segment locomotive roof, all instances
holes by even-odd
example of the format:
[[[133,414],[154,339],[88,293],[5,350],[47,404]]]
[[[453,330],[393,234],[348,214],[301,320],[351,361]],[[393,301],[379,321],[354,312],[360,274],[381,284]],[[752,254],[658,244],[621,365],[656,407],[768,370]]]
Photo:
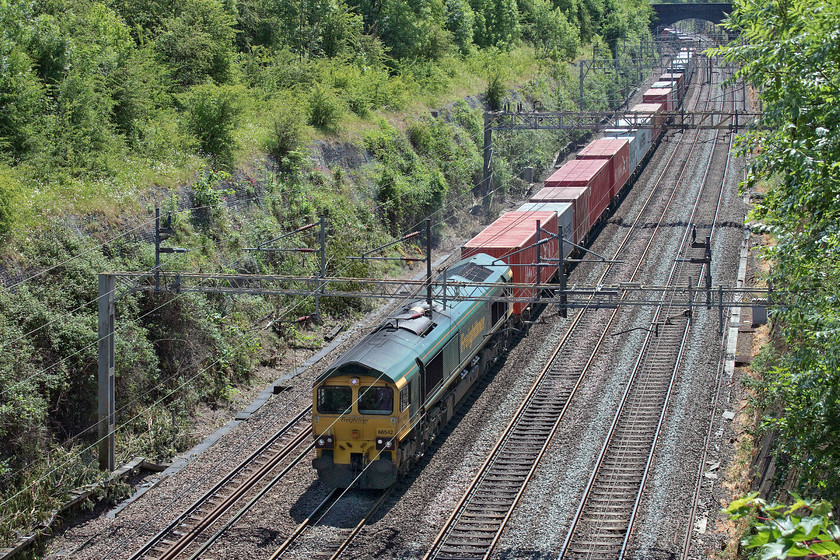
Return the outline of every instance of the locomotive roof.
[[[427,361],[449,340],[460,324],[482,301],[448,301],[444,310],[442,287],[438,286],[433,294],[433,309],[431,322],[426,314],[420,314],[429,307],[424,300],[411,302],[399,313],[391,317],[330,365],[316,380],[316,384],[328,378],[344,375],[362,375],[378,377],[383,381],[394,383],[417,369],[414,357],[422,357]],[[456,295],[483,295],[492,291],[492,285],[510,278],[510,267],[485,254],[477,254],[450,267],[445,274],[447,282],[486,282],[488,286],[462,287],[447,285],[446,290],[448,299]]]

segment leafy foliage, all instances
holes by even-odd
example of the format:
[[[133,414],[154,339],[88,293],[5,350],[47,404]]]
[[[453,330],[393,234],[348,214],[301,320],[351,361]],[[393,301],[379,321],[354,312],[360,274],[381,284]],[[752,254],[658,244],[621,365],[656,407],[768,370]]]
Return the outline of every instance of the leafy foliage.
[[[503,99],[506,89],[503,77],[501,71],[497,71],[492,73],[488,78],[487,83],[487,87],[485,93],[488,105],[491,110],[496,111],[501,109]]]
[[[532,0],[522,3],[524,7],[522,21],[523,37],[534,45],[539,56],[559,60],[567,60],[573,58],[579,47],[580,40],[578,35],[564,12],[549,0]]]
[[[218,86],[211,84],[201,84],[178,97],[185,108],[186,127],[196,137],[203,152],[210,156],[216,162],[223,165],[232,164],[236,142],[233,134],[243,110],[242,99],[243,89],[236,86]]]
[[[774,318],[778,327],[780,351],[768,353],[763,383],[758,386],[758,402],[767,411],[763,428],[779,431],[779,454],[800,476],[802,488],[831,500],[840,496],[840,339],[840,316],[837,312],[840,242],[840,85],[840,7],[836,2],[796,0],[782,3],[737,2],[728,26],[745,40],[716,51],[742,66],[737,75],[762,93],[764,126],[742,137],[740,151],[753,155],[744,190],[767,188],[767,194],[750,215],[756,226],[772,234],[776,244],[765,255],[774,264],[768,279],[772,286],[784,287],[784,307],[775,309]]]
[[[300,109],[293,100],[289,99],[281,103],[275,111],[273,128],[274,134],[269,138],[266,148],[271,155],[280,160],[301,147],[303,140],[304,117]]]
[[[186,0],[180,5],[177,13],[163,21],[161,32],[155,42],[157,51],[169,62],[173,69],[173,77],[177,83],[184,87],[201,84],[210,79],[219,84],[232,82],[234,75],[234,62],[235,52],[233,42],[236,34],[235,27],[236,21],[219,0]]]
[[[337,127],[343,112],[341,102],[332,89],[322,84],[318,84],[313,89],[308,97],[307,114],[307,119],[308,123],[317,128],[325,130],[333,130]]]
[[[281,254],[241,254],[241,250],[326,215],[329,235],[343,239],[327,248],[327,275],[372,276],[381,271],[369,262],[345,260],[412,228],[432,213],[442,225],[456,201],[459,209],[473,205],[473,188],[481,171],[482,109],[451,100],[480,93],[485,77],[497,75],[488,93],[501,105],[513,81],[541,70],[558,77],[581,43],[597,36],[609,11],[638,0],[529,2],[513,0],[304,0],[284,3],[267,0],[112,0],[0,0],[0,238],[4,277],[42,275],[11,290],[0,288],[0,337],[5,357],[0,370],[0,542],[49,515],[70,487],[96,480],[93,427],[96,423],[96,276],[104,270],[150,270],[155,262],[147,230],[113,240],[114,230],[149,218],[145,201],[158,200],[177,217],[171,244],[191,251],[165,259],[166,270],[221,270],[234,273],[313,274],[313,260]],[[223,406],[248,379],[258,358],[283,352],[286,341],[254,327],[264,317],[280,318],[291,309],[313,312],[313,300],[278,297],[231,298],[192,294],[132,294],[119,299],[116,341],[119,453],[166,457],[192,444],[189,425],[198,405]],[[551,134],[528,135],[525,156],[519,139],[499,137],[493,162],[495,186],[506,188],[523,165],[541,166]],[[348,169],[323,167],[305,146],[318,130],[341,135],[339,142],[364,144],[363,164]],[[401,130],[388,112],[411,107],[412,113],[449,105],[438,119],[416,119]],[[322,313],[344,314],[365,309],[364,299],[322,300]],[[568,97],[562,79],[551,84],[527,85],[522,94],[550,106],[547,86]]]
[[[760,560],[781,559],[792,557],[836,557],[840,552],[840,528],[832,519],[832,503],[801,498],[794,493],[794,504],[769,503],[757,497],[757,493],[751,493],[745,497],[734,501],[724,510],[734,520],[755,516],[751,528],[753,533],[741,539],[741,545],[748,549],[760,549]]]

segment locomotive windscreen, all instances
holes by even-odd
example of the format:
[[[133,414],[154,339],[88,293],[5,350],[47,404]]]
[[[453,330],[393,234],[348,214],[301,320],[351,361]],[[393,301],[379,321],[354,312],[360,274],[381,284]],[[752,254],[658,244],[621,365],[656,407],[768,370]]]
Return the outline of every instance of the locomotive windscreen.
[[[326,385],[318,388],[317,395],[317,409],[320,414],[342,414],[350,411],[352,403],[352,389],[348,386],[330,386]]]

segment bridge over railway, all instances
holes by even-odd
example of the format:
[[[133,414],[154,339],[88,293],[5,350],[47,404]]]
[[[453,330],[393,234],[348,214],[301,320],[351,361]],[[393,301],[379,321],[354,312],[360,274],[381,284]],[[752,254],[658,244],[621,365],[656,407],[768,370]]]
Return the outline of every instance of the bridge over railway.
[[[699,19],[709,21],[716,24],[721,23],[724,19],[732,10],[732,2],[725,3],[672,3],[652,4],[657,20],[653,22],[653,26],[669,26],[680,20],[689,19]]]

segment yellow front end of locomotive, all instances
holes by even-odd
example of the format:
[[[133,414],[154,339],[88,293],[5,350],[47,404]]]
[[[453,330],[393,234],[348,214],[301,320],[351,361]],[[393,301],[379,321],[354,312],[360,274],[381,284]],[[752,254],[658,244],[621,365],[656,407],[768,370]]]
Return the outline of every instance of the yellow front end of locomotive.
[[[316,459],[312,461],[321,479],[328,485],[342,488],[352,486],[364,488],[387,488],[396,481],[398,461],[398,429],[408,421],[408,409],[400,411],[399,388],[393,384],[363,377],[337,376],[329,379],[315,387],[313,397],[314,406],[312,423],[316,446]]]

